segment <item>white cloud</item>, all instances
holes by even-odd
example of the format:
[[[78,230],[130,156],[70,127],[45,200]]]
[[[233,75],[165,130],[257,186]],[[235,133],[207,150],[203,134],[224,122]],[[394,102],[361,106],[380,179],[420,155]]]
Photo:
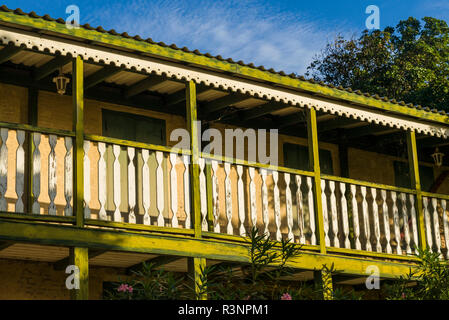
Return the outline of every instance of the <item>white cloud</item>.
[[[104,9],[99,16],[96,11],[82,17],[83,23],[88,22],[93,26],[101,25],[107,28],[113,28],[118,32],[127,32],[131,35],[138,34],[143,37],[150,37],[155,41],[162,41],[168,44],[174,43],[179,47],[185,46],[192,50],[197,48],[203,53],[207,52],[227,58],[232,57],[235,61],[242,60],[247,63],[252,62],[257,66],[262,65],[279,71],[304,73],[313,56],[322,49],[328,40],[332,40],[338,32],[346,34],[346,27],[342,24],[331,29],[329,21],[317,20],[303,16],[279,12],[274,8],[255,0],[251,1],[206,1],[196,0],[179,2],[175,1],[155,1],[131,0],[124,4],[109,2],[109,7]]]

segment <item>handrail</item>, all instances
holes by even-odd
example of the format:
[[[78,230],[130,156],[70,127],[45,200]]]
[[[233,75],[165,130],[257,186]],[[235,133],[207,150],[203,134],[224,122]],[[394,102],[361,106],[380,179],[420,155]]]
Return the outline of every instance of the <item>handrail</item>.
[[[307,176],[313,176],[313,172],[303,170],[295,169],[279,166],[275,166],[267,164],[264,164],[256,162],[251,162],[244,160],[232,158],[224,156],[214,155],[206,153],[201,153],[201,157],[206,159],[219,161],[222,162],[226,162],[238,165],[241,165],[251,167],[266,169],[272,171],[276,171],[286,173],[302,175]]]
[[[326,180],[330,180],[338,182],[342,182],[362,186],[373,188],[399,192],[404,193],[412,194],[416,194],[416,190],[405,188],[398,187],[370,182],[341,177],[329,175],[321,175],[321,178]]]
[[[449,195],[445,194],[440,194],[428,192],[421,192],[422,196],[436,198],[447,200],[449,200]]]
[[[74,137],[75,135],[76,134],[72,131],[56,129],[38,127],[26,124],[19,124],[4,122],[0,122],[0,128],[6,128],[10,129],[21,130],[31,132],[35,132],[45,134],[52,134],[62,136],[67,136]]]
[[[186,149],[175,148],[164,146],[145,143],[132,141],[113,138],[95,135],[84,135],[85,139],[96,142],[101,142],[114,144],[128,147],[132,147],[157,151],[172,153],[182,154],[187,155],[191,155],[191,151]]]

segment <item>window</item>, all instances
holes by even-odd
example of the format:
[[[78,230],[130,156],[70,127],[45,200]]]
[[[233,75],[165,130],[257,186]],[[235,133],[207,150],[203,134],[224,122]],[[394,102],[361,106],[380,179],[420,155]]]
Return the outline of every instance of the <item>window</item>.
[[[302,170],[310,170],[309,165],[309,161],[308,148],[309,147],[295,144],[285,143],[283,146],[284,166],[291,168]],[[321,172],[325,174],[333,175],[333,168],[332,155],[330,151],[323,149],[319,149],[319,153]]]
[[[137,115],[107,110],[103,109],[102,112],[102,117],[103,135],[109,137],[120,139],[133,141],[159,145],[166,145],[166,127],[165,120],[158,119]]]
[[[407,162],[399,161],[394,161],[395,183],[397,187],[411,188],[410,174],[409,169],[409,165]],[[421,189],[424,191],[429,192],[434,182],[434,177],[433,168],[429,166],[424,166],[420,165],[419,170],[421,185]]]

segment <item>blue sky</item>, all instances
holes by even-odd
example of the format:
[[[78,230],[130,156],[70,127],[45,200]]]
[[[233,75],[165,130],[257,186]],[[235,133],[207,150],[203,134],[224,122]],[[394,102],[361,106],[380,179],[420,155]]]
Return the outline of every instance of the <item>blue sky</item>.
[[[317,0],[313,1],[287,0],[280,1],[244,0],[237,1],[203,0],[166,1],[162,0],[111,0],[107,1],[83,0],[58,1],[38,0],[14,0],[1,2],[13,9],[20,7],[24,12],[34,11],[41,15],[47,13],[56,18],[67,18],[65,10],[68,5],[75,4],[80,8],[81,24],[88,23],[95,27],[100,25],[107,29],[114,29],[118,32],[126,32],[131,35],[138,34],[144,38],[150,37],[155,41],[162,41],[168,44],[175,43],[180,47],[184,46],[228,58],[250,62],[270,68],[303,74],[314,55],[339,34],[348,37],[359,34],[365,27],[366,14],[365,10],[368,5],[377,5],[380,10],[380,27],[393,26],[400,20],[411,16],[419,18],[430,16],[449,21],[449,0],[375,0],[371,1],[337,0]]]

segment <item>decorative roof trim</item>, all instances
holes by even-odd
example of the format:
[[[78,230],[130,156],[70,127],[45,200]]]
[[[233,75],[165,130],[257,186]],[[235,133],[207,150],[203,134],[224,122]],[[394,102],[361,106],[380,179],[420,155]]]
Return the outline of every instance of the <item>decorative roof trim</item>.
[[[112,64],[141,72],[152,73],[170,78],[188,81],[192,80],[199,84],[203,83],[206,85],[221,89],[248,94],[257,98],[281,102],[299,107],[314,107],[318,110],[329,113],[400,129],[410,130],[429,135],[447,138],[449,134],[449,127],[440,126],[425,122],[405,119],[398,115],[381,113],[377,110],[371,110],[328,99],[312,96],[291,90],[269,86],[252,81],[201,70],[192,67],[182,66],[176,63],[161,61],[151,58],[137,57],[131,54],[117,53],[112,49],[100,49],[94,46],[78,44],[74,41],[55,40],[45,36],[36,36],[30,32],[17,32],[5,27],[0,27],[0,41],[5,44],[12,43],[16,46],[21,46],[32,50],[47,51],[53,54],[57,54],[77,56],[82,56],[85,60],[89,60],[97,63]]]

